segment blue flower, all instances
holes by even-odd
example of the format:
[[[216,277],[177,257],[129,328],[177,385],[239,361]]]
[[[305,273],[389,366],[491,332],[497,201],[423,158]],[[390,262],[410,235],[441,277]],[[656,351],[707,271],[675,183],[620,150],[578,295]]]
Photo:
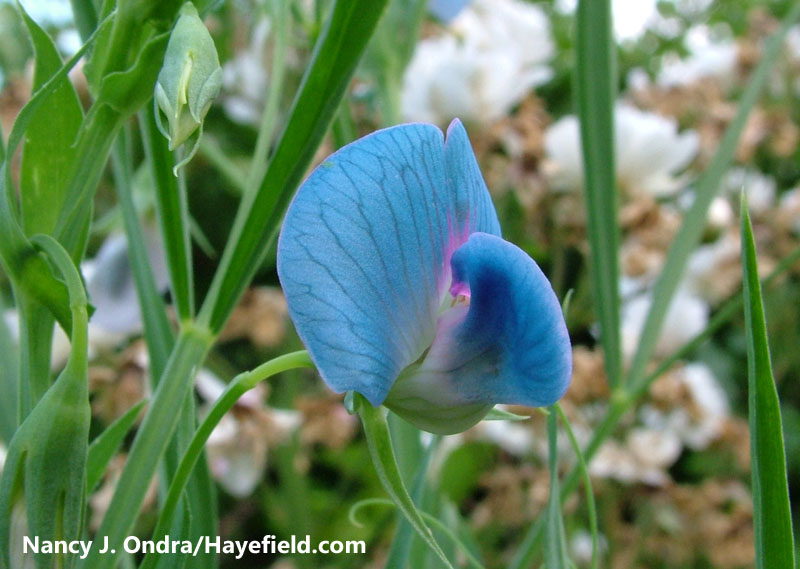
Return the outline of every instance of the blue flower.
[[[316,169],[301,186],[287,212],[278,246],[278,272],[295,326],[326,384],[336,392],[358,391],[375,406],[383,404],[422,429],[441,434],[460,432],[481,420],[495,403],[547,406],[562,397],[571,375],[571,347],[563,316],[552,287],[535,262],[519,248],[501,238],[497,216],[462,124],[456,120],[449,126],[446,144],[441,131],[431,124],[407,124],[378,131],[338,150]]]
[[[442,22],[447,23],[453,20],[469,2],[471,0],[430,0],[428,6],[428,10]]]

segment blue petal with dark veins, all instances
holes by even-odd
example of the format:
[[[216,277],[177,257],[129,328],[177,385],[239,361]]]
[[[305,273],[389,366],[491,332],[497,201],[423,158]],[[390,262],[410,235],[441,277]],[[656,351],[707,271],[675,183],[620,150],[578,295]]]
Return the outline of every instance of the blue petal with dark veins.
[[[435,339],[438,312],[450,286],[451,255],[476,231],[500,235],[496,214],[462,124],[456,120],[450,125],[446,144],[440,130],[433,125],[417,124],[402,125],[378,131],[340,149],[314,170],[301,186],[287,211],[278,246],[278,271],[293,321],[324,381],[335,391],[357,390],[375,406],[383,402],[399,373],[421,357]]]

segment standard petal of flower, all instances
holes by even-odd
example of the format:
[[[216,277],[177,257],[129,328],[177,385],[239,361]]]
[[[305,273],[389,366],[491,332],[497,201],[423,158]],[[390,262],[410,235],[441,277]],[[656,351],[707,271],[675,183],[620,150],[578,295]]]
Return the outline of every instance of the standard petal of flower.
[[[428,5],[428,11],[441,21],[447,23],[454,19],[469,2],[471,0],[431,0]]]
[[[278,271],[295,325],[323,379],[336,392],[357,390],[375,405],[382,403],[400,371],[419,358],[435,337],[436,317],[450,281],[450,256],[474,230],[499,234],[499,224],[463,127],[457,122],[450,127],[446,146],[441,131],[432,125],[404,125],[379,131],[341,149],[316,169],[302,185],[287,212],[278,247]]]
[[[456,432],[482,419],[481,407],[498,403],[542,406],[551,404],[560,398],[567,389],[571,375],[571,349],[568,334],[557,298],[549,282],[534,261],[518,247],[493,235],[475,233],[453,256],[453,294],[469,297],[469,306],[454,306],[440,318],[435,341],[418,368],[410,370],[399,379],[386,402],[387,406],[421,427],[434,432]],[[449,424],[442,424],[440,417],[450,409],[462,409],[460,415],[449,417]]]

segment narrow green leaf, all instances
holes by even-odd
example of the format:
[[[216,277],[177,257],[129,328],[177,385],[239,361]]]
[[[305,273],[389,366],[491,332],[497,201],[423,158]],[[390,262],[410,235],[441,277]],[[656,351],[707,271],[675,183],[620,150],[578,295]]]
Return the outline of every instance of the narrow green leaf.
[[[546,566],[550,569],[570,569],[570,564],[567,556],[566,539],[560,497],[560,489],[558,469],[558,452],[557,443],[558,415],[555,407],[550,407],[547,422],[550,486],[546,517],[546,537],[544,554]]]
[[[386,419],[381,408],[374,407],[358,393],[353,393],[355,408],[361,418],[371,458],[377,474],[384,488],[415,531],[436,554],[446,567],[453,569],[452,565],[445,555],[407,491],[398,467]]]
[[[133,406],[98,435],[88,447],[88,453],[86,471],[86,492],[92,492],[100,480],[114,454],[118,451],[124,439],[132,427],[147,400],[142,400]]]
[[[773,376],[764,309],[758,273],[756,250],[746,200],[743,193],[741,207],[741,224],[743,279],[748,366],[748,397],[751,452],[752,489],[754,505],[756,569],[793,569],[795,565],[795,554],[790,502],[788,493],[786,460],[779,400]]]
[[[124,539],[129,535],[151,481],[175,431],[180,418],[179,410],[190,393],[195,370],[203,360],[213,338],[203,329],[185,325],[178,337],[163,374],[170,381],[160,381],[153,395],[146,415],[139,428],[117,487],[106,514],[98,530],[99,535],[107,536],[110,547],[121,553]],[[99,543],[95,542],[88,556],[77,562],[77,566],[94,569],[109,569],[115,565],[116,554],[99,554]]]
[[[142,319],[142,325],[150,363],[150,374],[153,387],[165,368],[171,350],[175,342],[175,336],[167,314],[166,307],[156,286],[147,249],[146,241],[138,217],[133,197],[132,174],[129,162],[128,142],[125,137],[119,137],[112,151],[112,171],[114,175],[116,193],[123,219],[123,224],[127,241],[131,272],[139,303]]]
[[[51,234],[55,228],[65,195],[66,177],[76,157],[73,143],[83,118],[82,106],[72,84],[67,77],[62,77],[53,91],[46,100],[28,125],[23,147],[20,176],[20,198],[22,225],[26,234],[44,233]],[[20,6],[21,13],[28,30],[35,54],[35,62],[33,86],[34,92],[61,69],[63,63],[56,47],[50,38],[28,15]]]
[[[612,388],[618,384],[622,377],[619,305],[619,270],[618,253],[620,237],[617,221],[617,197],[614,160],[614,108],[616,93],[616,47],[613,34],[610,0],[582,0],[578,3],[575,46],[576,52],[575,85],[580,125],[584,171],[584,185],[587,213],[587,227],[590,250],[590,270],[594,302],[598,318],[607,377]]]
[[[139,115],[143,139],[154,187],[159,222],[164,244],[173,300],[180,320],[187,321],[194,316],[194,291],[188,207],[185,184],[173,175],[174,157],[168,146],[168,142],[157,128],[153,108],[142,111]]]
[[[767,41],[763,54],[738,102],[737,113],[725,132],[716,153],[705,171],[698,181],[692,205],[686,213],[680,229],[670,248],[663,268],[653,290],[653,298],[628,375],[630,385],[636,390],[646,378],[646,368],[657,342],[669,305],[680,282],[690,255],[700,241],[705,227],[708,208],[718,189],[720,181],[734,158],[736,148],[750,112],[757,102],[760,94],[769,77],[773,65],[780,60],[779,54],[783,47],[783,41],[788,30],[800,15],[800,4],[795,4],[784,19],[780,28]]]
[[[258,191],[246,193],[239,208],[229,241],[198,319],[214,333],[219,332],[239,298],[252,279],[278,230],[280,221],[293,194],[309,165],[336,112],[360,57],[388,0],[338,0],[315,47],[311,63],[304,77],[285,128]]]

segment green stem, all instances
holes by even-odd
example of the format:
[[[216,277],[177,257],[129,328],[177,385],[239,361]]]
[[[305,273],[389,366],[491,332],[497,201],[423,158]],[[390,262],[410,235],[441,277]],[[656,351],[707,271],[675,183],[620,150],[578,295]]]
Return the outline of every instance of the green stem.
[[[144,334],[150,365],[151,385],[155,389],[155,383],[160,377],[165,367],[174,342],[174,335],[165,306],[157,290],[147,251],[145,239],[138,218],[132,194],[131,175],[128,160],[128,145],[123,137],[119,137],[113,150],[112,162],[118,199],[128,246],[131,270],[141,311]]]
[[[595,502],[587,464],[581,451],[580,446],[568,420],[563,410],[557,402],[554,407],[562,421],[578,461],[578,467],[584,484],[592,542],[592,546],[591,569],[597,569],[598,565],[598,555],[599,545],[597,515]]]
[[[82,279],[74,263],[61,245],[50,236],[39,234],[30,239],[33,244],[43,250],[58,269],[65,281],[68,289],[70,309],[72,316],[71,347],[73,354],[83,355],[83,359],[72,357],[69,362],[75,361],[76,366],[86,367],[86,362],[88,347],[88,326],[87,299]]]
[[[379,407],[374,407],[361,395],[357,393],[352,393],[354,410],[358,412],[362,422],[371,458],[377,474],[384,488],[394,502],[417,533],[436,554],[448,569],[454,568],[443,552],[410,496],[405,486],[397,463],[387,422],[383,409]]]
[[[91,217],[92,199],[112,148],[113,143],[124,123],[124,117],[107,105],[101,104],[92,107],[81,128],[76,143],[76,156],[79,157],[71,174],[66,189],[65,204],[72,204],[72,208],[64,208],[61,213],[55,234],[58,240],[77,262],[82,258],[88,235],[88,225]]]
[[[447,536],[458,548],[467,560],[468,564],[477,569],[485,569],[481,563],[475,556],[467,545],[457,536],[455,532],[448,527],[436,517],[424,511],[420,511],[420,515],[430,524]],[[358,527],[364,527],[356,518],[357,513],[361,508],[365,507],[378,505],[382,506],[397,507],[397,504],[391,500],[383,498],[368,498],[360,501],[352,506],[348,515],[351,522]]]
[[[130,533],[148,488],[179,420],[180,414],[175,411],[180,409],[190,391],[195,373],[215,338],[207,330],[194,326],[183,326],[162,378],[152,398],[151,404],[135,439],[108,510],[99,528],[88,557],[79,563],[79,567],[98,569],[109,569],[115,565],[116,555],[109,552],[100,555],[99,549],[104,537],[108,537],[109,546],[121,553],[123,541]]]
[[[51,312],[24,290],[19,288],[16,295],[19,323],[19,351],[20,355],[17,391],[17,423],[21,424],[51,385],[51,353],[54,319]]]
[[[176,509],[185,487],[210,435],[221,419],[235,404],[241,396],[262,381],[276,374],[292,369],[307,367],[314,367],[307,352],[303,350],[283,355],[267,362],[251,371],[239,375],[230,383],[216,402],[195,433],[184,454],[172,480],[167,496],[162,507],[152,538],[155,542],[161,539],[168,533]],[[158,559],[157,555],[147,554],[140,569],[148,569],[154,567]]]
[[[612,403],[608,413],[601,424],[595,429],[593,436],[583,453],[585,462],[588,465],[604,441],[613,431],[620,419],[627,411],[634,400],[628,398],[612,399]],[[531,566],[534,557],[538,549],[537,545],[542,537],[545,526],[545,518],[541,518],[532,525],[525,536],[517,554],[509,565],[509,569],[522,569]],[[562,504],[573,493],[580,479],[580,473],[577,468],[573,468],[569,475],[565,478],[561,486],[561,498]]]

